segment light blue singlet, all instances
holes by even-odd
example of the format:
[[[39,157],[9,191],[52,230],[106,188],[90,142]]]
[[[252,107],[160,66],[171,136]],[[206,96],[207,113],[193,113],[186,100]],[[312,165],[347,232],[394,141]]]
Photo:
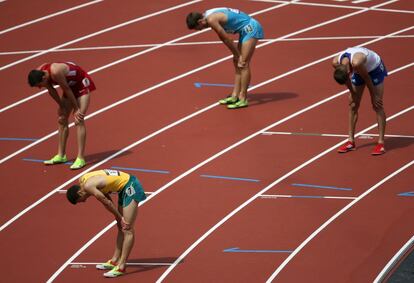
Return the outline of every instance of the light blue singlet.
[[[248,15],[236,9],[221,7],[223,8],[215,8],[208,10],[203,14],[205,18],[214,13],[223,13],[227,16],[227,21],[223,28],[227,33],[239,33],[240,37],[239,42],[243,43],[251,38],[264,39],[263,30],[259,22],[254,19]]]

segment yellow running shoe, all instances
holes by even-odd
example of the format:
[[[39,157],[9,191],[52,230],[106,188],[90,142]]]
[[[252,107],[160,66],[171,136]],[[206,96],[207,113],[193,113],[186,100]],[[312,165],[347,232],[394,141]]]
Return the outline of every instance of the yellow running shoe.
[[[46,165],[50,165],[59,164],[67,162],[67,160],[66,155],[62,156],[58,155],[56,155],[49,160],[45,160],[43,163]]]
[[[230,109],[234,109],[246,107],[248,106],[248,102],[247,99],[245,100],[240,100],[235,103],[227,105],[227,108]]]
[[[70,166],[70,169],[75,170],[79,169],[85,166],[86,164],[85,160],[80,158],[76,158],[75,162]]]
[[[116,265],[113,269],[103,274],[105,277],[109,278],[113,278],[118,277],[124,275],[126,270],[125,271],[125,267],[124,270],[122,270],[117,266]]]
[[[220,100],[219,101],[220,104],[232,104],[237,102],[238,100],[238,98],[237,97],[229,96],[225,98]]]
[[[107,262],[100,264],[96,265],[96,268],[99,270],[112,270],[116,265],[116,263],[114,263],[110,260],[107,261]]]

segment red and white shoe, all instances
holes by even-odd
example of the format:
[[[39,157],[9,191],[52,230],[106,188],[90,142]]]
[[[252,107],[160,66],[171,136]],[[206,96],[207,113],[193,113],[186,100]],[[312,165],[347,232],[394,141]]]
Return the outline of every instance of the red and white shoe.
[[[373,155],[381,155],[385,153],[386,152],[385,149],[384,144],[380,143],[378,143],[375,147],[373,151],[370,153]]]
[[[347,142],[338,148],[337,152],[340,153],[344,153],[355,150],[355,142],[347,141]]]

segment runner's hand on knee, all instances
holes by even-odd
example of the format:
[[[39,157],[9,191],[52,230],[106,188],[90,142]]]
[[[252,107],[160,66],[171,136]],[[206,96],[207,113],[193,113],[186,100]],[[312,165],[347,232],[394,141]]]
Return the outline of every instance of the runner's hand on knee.
[[[58,122],[59,124],[64,126],[68,124],[68,120],[66,116],[64,115],[59,115],[58,120]]]
[[[246,62],[242,57],[241,55],[238,60],[237,66],[240,68],[244,68],[247,67],[247,63]]]
[[[131,228],[131,224],[125,221],[124,217],[123,216],[121,220],[122,230],[130,230]]]
[[[85,114],[80,112],[80,110],[78,110],[74,113],[75,123],[76,125],[84,121]]]

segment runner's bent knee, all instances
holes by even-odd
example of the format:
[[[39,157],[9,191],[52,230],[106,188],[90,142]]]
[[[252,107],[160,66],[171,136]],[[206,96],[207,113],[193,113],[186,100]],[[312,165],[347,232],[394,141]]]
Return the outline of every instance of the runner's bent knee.
[[[62,125],[63,126],[67,126],[68,124],[68,117],[66,116],[60,115],[58,118],[58,124]]]

